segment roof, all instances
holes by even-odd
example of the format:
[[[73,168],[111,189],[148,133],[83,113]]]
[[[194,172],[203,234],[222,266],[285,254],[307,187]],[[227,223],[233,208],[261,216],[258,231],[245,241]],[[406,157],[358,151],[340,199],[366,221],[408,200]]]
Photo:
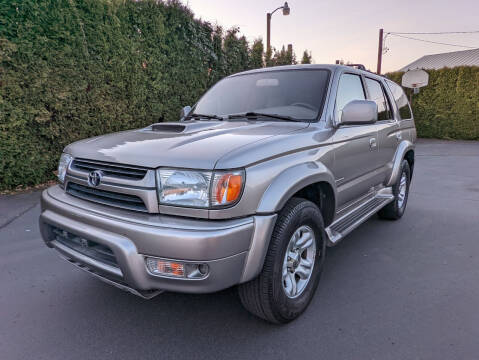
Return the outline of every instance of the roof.
[[[230,77],[241,75],[256,73],[283,70],[320,69],[324,69],[329,70],[333,72],[338,69],[346,70],[349,72],[360,73],[364,74],[368,76],[379,77],[383,77],[367,70],[363,70],[353,67],[345,65],[335,64],[297,64],[293,65],[286,65],[260,68],[244,71],[227,76]]]
[[[418,69],[440,69],[446,67],[452,68],[459,66],[479,66],[479,48],[477,49],[468,50],[462,51],[458,51],[424,56],[404,67],[399,70],[404,72],[408,70]]]
[[[337,67],[341,65],[323,64],[296,64],[294,65],[285,65],[269,67],[259,68],[250,70],[242,71],[228,76],[230,77],[240,75],[255,73],[272,71],[285,70],[310,69],[325,69],[333,71]]]

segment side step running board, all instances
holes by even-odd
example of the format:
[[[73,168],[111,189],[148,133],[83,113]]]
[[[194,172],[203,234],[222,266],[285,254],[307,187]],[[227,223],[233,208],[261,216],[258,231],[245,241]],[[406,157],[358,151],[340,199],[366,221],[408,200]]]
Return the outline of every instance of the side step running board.
[[[377,194],[368,201],[337,219],[325,230],[329,238],[328,246],[334,246],[348,234],[389,203],[394,200],[394,196],[391,194]]]

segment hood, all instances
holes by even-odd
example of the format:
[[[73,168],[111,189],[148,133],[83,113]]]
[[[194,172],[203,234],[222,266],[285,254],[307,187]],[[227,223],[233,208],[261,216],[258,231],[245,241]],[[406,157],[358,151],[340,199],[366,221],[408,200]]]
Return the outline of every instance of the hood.
[[[68,146],[64,151],[75,157],[101,161],[154,168],[162,166],[201,169],[213,169],[218,160],[225,155],[246,145],[258,142],[271,137],[296,131],[308,127],[308,123],[238,120],[233,121],[190,121],[178,123],[161,123],[152,125],[146,128],[105,135],[79,141]]]

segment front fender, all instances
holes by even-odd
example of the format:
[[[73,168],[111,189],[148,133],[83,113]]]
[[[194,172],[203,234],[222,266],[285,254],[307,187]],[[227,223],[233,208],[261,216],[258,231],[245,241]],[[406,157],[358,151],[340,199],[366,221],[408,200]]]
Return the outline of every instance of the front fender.
[[[410,150],[415,148],[414,144],[408,140],[403,140],[398,146],[394,158],[391,174],[388,181],[387,180],[386,186],[391,186],[396,183],[401,171],[401,165],[406,153]]]
[[[264,193],[260,201],[257,209],[257,213],[262,214],[268,214],[276,212],[282,209],[286,202],[297,192],[308,185],[319,182],[326,182],[330,184],[333,190],[336,200],[336,187],[334,177],[329,169],[321,163],[312,162],[308,162],[295,165],[286,169],[277,176],[268,187]]]

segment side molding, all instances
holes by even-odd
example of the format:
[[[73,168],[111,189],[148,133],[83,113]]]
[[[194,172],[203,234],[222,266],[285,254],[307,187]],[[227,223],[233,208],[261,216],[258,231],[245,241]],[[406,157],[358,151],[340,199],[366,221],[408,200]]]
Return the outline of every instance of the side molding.
[[[330,184],[333,189],[336,199],[336,187],[333,174],[321,163],[309,162],[293,166],[285,170],[275,178],[266,190],[261,199],[257,211],[258,214],[270,214],[278,211],[283,207],[290,197],[303,188],[311,184],[318,182],[326,182]]]
[[[400,173],[401,168],[401,164],[404,158],[406,153],[410,150],[415,148],[414,144],[408,140],[403,140],[398,146],[395,155],[392,169],[391,176],[385,186],[391,186],[396,183]]]

